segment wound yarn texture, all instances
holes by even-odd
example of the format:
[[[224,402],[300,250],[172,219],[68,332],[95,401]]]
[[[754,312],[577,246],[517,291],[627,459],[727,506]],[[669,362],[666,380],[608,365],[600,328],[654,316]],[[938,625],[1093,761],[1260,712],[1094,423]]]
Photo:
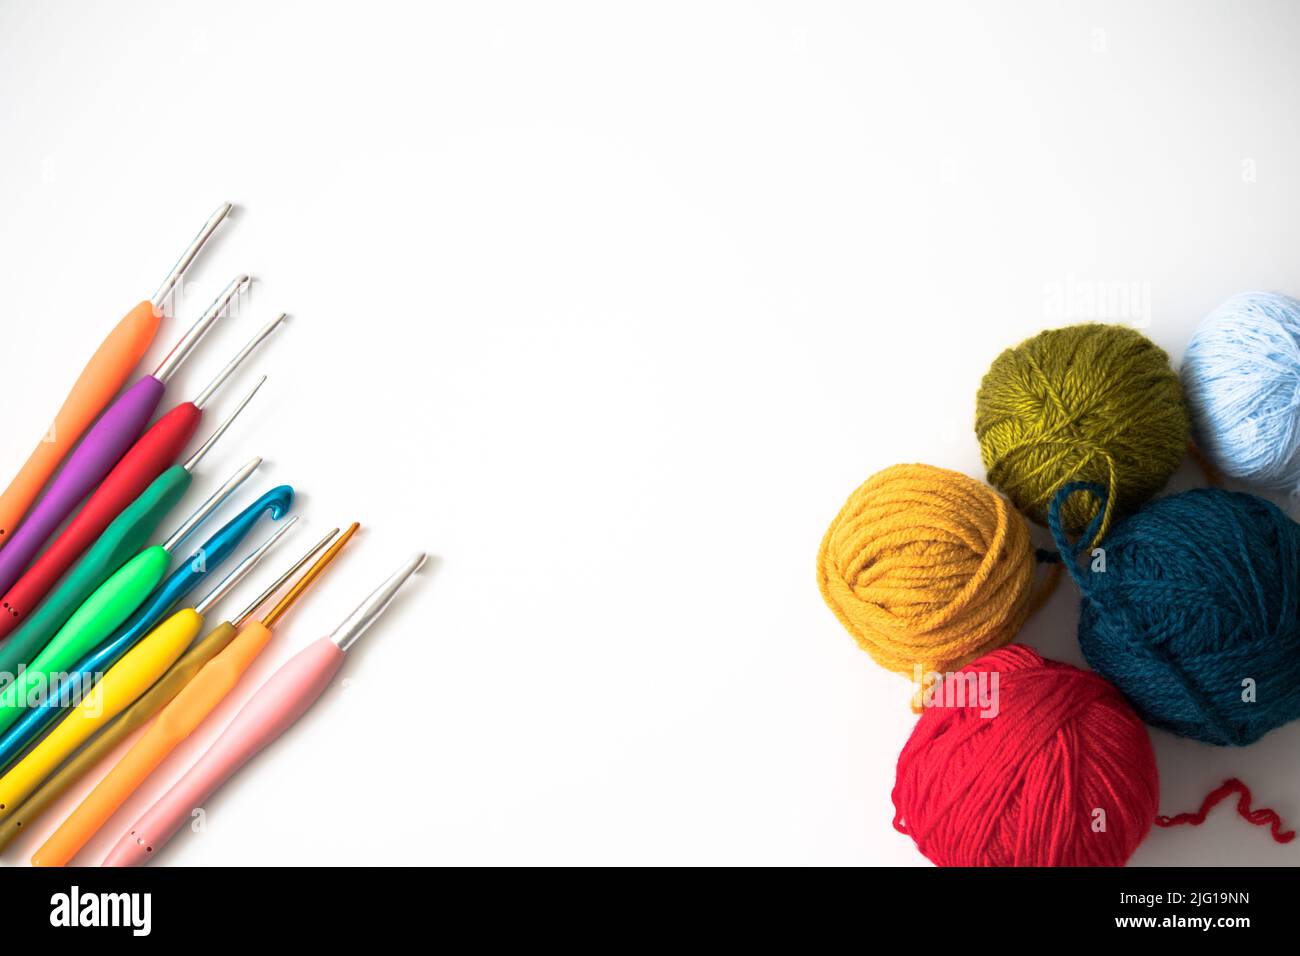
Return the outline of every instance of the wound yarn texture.
[[[968,692],[967,705],[925,708],[899,758],[893,795],[896,829],[910,836],[925,856],[939,866],[1119,866],[1126,862],[1150,830],[1158,809],[1159,789],[1155,761],[1147,729],[1118,691],[1100,676],[1066,664],[1046,660],[1024,645],[1010,645],[987,654],[960,672],[963,679],[997,678],[997,714],[989,717]]]
[[[1231,297],[1206,317],[1189,342],[1180,371],[1197,443],[1215,466],[1224,473],[1271,489],[1292,491],[1300,487],[1300,300],[1282,294],[1251,292]]]
[[[884,469],[867,480],[849,498],[825,534],[818,554],[817,577],[823,598],[855,640],[882,667],[912,676],[918,664],[925,671],[949,671],[1012,639],[1030,611],[1036,557],[1025,519],[995,490],[963,474],[923,464],[903,464]]]
[[[1094,481],[1108,492],[1097,537],[1106,535],[1116,510],[1120,515],[1134,510],[1163,487],[1182,459],[1189,438],[1189,424],[1179,378],[1170,366],[1167,354],[1149,339],[1130,327],[1092,323],[1045,331],[998,355],[983,379],[977,395],[975,428],[989,482],[1003,491],[1026,514],[1043,525],[1054,494],[1066,481]],[[1084,528],[1097,512],[1098,503],[1082,497],[1071,500],[1063,518],[1072,533]]]
[[[1180,735],[1219,745],[1245,745],[1300,716],[1300,527],[1272,503],[1253,495],[1213,488],[1191,490],[1155,500],[1112,527],[1104,545],[1104,571],[1093,557],[1080,564],[1073,559],[1080,546],[1068,541],[1061,518],[1066,498],[1077,492],[1104,496],[1101,488],[1073,485],[1062,488],[1053,504],[1050,525],[1065,564],[1083,592],[1078,637],[1087,662],[1121,690],[1147,722]]]

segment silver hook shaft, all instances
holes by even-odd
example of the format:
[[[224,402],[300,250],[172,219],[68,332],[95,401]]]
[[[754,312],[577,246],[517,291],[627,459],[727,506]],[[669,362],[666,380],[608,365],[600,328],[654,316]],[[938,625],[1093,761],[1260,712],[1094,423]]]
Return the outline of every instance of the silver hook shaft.
[[[249,276],[241,274],[231,281],[165,358],[152,375],[165,385],[212,326],[223,313],[235,297],[244,291],[251,281]]]
[[[154,294],[151,301],[156,311],[161,309],[170,294],[180,279],[202,250],[217,228],[234,207],[226,201],[215,211],[176,262]]]
[[[427,554],[417,553],[411,557],[334,630],[329,638],[345,653],[378,618],[384,612],[406,580],[426,562]]]
[[[174,554],[177,547],[259,467],[263,459],[256,456],[243,466],[219,488],[193,513],[183,523],[163,545],[164,550]]]
[[[282,313],[260,330],[228,364],[222,369],[214,379],[194,400],[193,404],[201,409],[212,396],[236,370],[245,359],[256,349],[258,345],[276,329],[287,317],[286,313]]]
[[[191,473],[201,460],[222,436],[266,381],[267,376],[263,375],[252,389],[204,443],[200,446],[183,466],[185,470]]]
[[[294,575],[337,536],[340,529],[336,527],[330,531],[293,565],[270,585],[243,611],[231,621],[237,627],[241,626],[259,607],[273,595]]]
[[[206,614],[207,610],[233,590],[264,557],[276,543],[297,521],[299,516],[293,515],[280,522],[280,526],[259,546],[245,558],[210,592],[194,606],[194,610],[201,615]]]

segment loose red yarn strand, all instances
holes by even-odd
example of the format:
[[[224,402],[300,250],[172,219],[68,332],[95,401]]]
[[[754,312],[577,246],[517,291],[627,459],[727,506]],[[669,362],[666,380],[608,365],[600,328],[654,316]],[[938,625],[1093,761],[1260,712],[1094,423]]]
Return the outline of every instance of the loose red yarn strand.
[[[1251,809],[1252,794],[1248,787],[1237,778],[1230,778],[1208,795],[1197,812],[1179,814],[1173,817],[1158,816],[1155,821],[1156,826],[1167,827],[1188,824],[1195,826],[1204,823],[1210,810],[1233,793],[1239,796],[1237,807],[1238,814],[1253,825],[1270,827],[1272,838],[1277,842],[1283,844],[1291,842],[1295,837],[1295,831],[1281,832],[1282,821],[1279,815],[1270,808]]]

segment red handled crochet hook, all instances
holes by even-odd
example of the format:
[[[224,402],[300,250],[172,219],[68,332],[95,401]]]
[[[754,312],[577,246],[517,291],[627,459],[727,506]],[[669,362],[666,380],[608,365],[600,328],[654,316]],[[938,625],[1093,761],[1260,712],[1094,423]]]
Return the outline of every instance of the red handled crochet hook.
[[[260,330],[192,402],[183,402],[164,415],[129,449],[67,526],[50,544],[41,556],[12,585],[0,600],[0,637],[7,635],[42,598],[123,509],[130,505],[154,479],[176,461],[198,427],[206,403],[262,341],[287,317],[282,313]],[[227,426],[250,400],[264,381],[263,377],[226,421]],[[224,431],[224,425],[209,441],[205,449]],[[17,535],[9,547],[16,547]]]

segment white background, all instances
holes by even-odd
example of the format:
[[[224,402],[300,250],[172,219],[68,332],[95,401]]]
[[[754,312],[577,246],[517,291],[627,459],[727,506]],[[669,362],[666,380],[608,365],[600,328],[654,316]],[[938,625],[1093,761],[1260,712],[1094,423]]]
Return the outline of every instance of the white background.
[[[272,667],[329,628],[413,549],[437,556],[359,647],[317,709],[208,803],[206,832],[180,833],[161,863],[926,863],[891,826],[893,763],[912,726],[908,681],[874,667],[820,602],[813,565],[822,532],[851,490],[879,467],[914,459],[982,475],[972,427],[975,387],[996,353],[1041,328],[1093,316],[1060,314],[1054,291],[1129,281],[1150,292],[1150,334],[1177,357],[1197,320],[1231,292],[1300,289],[1299,10],[1285,2],[1100,4],[536,3],[85,3],[0,1],[0,272],[4,314],[0,472],[16,471],[99,338],[155,284],[218,201],[239,206],[190,277],[178,318],[166,322],[146,369],[234,273],[257,277],[251,300],[211,336],[169,393],[168,404],[191,397],[262,321],[285,309],[293,318],[214,406],[224,412],[260,370],[271,380],[204,467],[190,505],[253,453],[269,462],[228,513],[276,481],[296,483],[305,524],[241,593],[256,589],[327,527],[357,519],[366,527],[326,579],[288,618],[254,671],[190,743],[204,746]],[[1165,813],[1190,809],[1227,774],[1239,774],[1292,823],[1300,823],[1300,725],[1238,752],[1155,735]],[[1300,863],[1300,842],[1281,848],[1222,807],[1204,828],[1154,832],[1134,863]],[[1023,636],[1049,655],[1077,662],[1075,590],[1066,583]],[[178,753],[77,860],[93,864],[197,751]],[[49,814],[3,860],[21,864],[59,818]]]

